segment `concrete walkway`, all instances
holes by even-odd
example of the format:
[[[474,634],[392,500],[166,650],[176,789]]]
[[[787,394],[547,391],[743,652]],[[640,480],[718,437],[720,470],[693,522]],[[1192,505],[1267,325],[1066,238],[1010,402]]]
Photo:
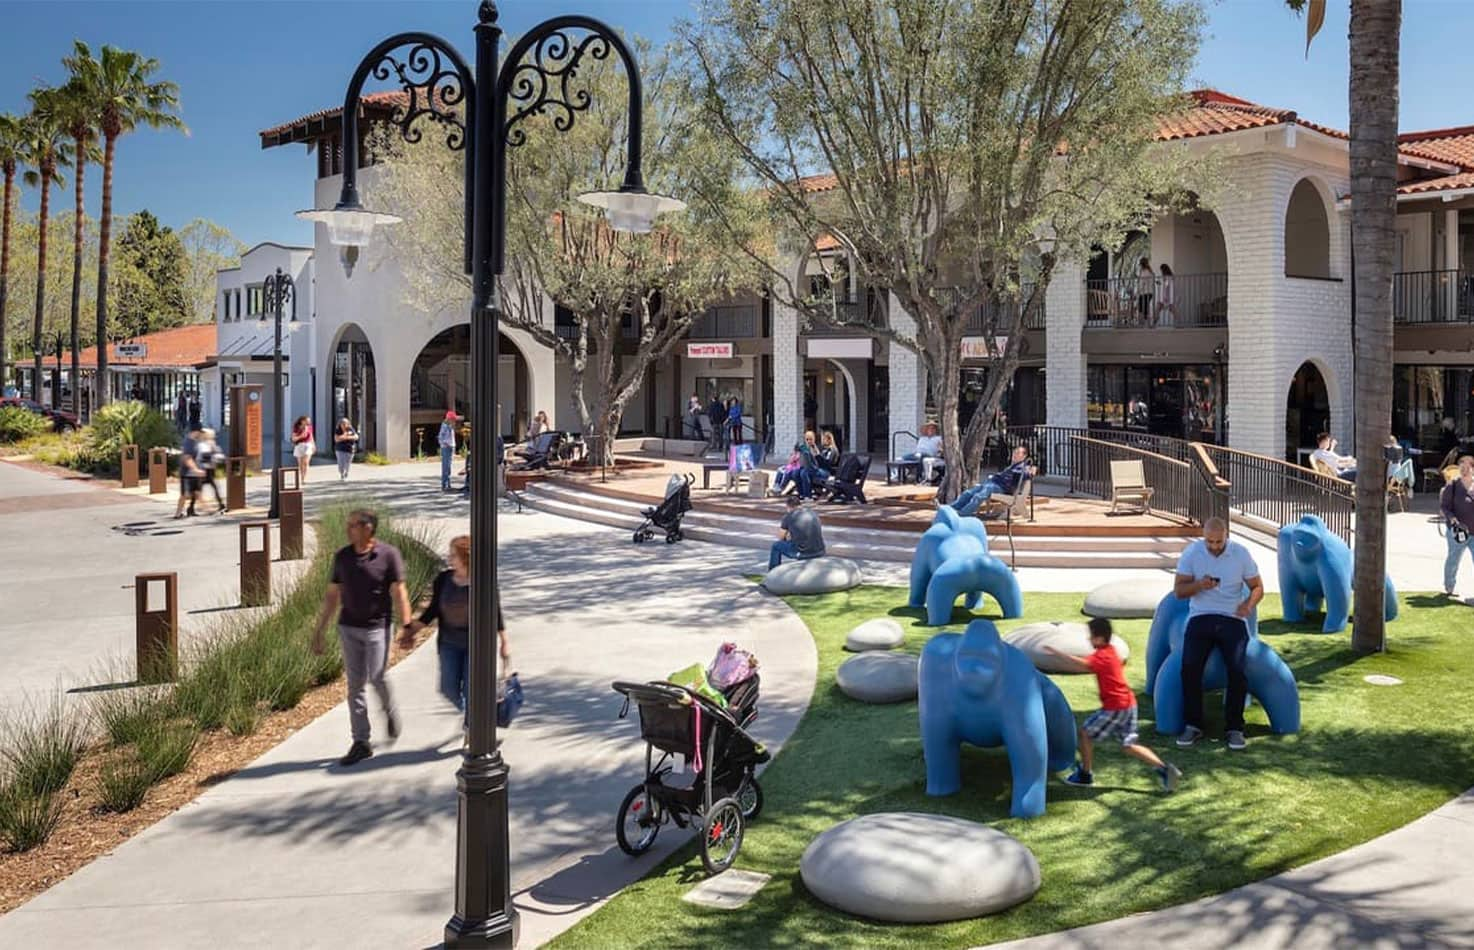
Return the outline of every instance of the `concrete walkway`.
[[[459,718],[437,694],[433,643],[396,666],[390,678],[405,712],[405,731],[396,744],[351,770],[333,764],[349,744],[343,706],[314,722],[231,779],[0,920],[0,946],[133,947],[191,946],[366,947],[401,948],[436,944],[452,911],[456,819],[454,785],[460,742]],[[691,544],[632,546],[625,535],[539,514],[502,514],[500,575],[514,659],[529,695],[523,715],[506,735],[503,752],[511,766],[513,888],[522,916],[521,946],[536,946],[565,929],[651,868],[692,833],[667,828],[650,855],[630,860],[615,845],[612,826],[620,800],[643,775],[643,749],[636,721],[616,719],[621,700],[610,688],[611,680],[658,678],[692,662],[707,660],[723,640],[735,640],[761,657],[764,676],[757,736],[775,748],[792,732],[809,701],[817,667],[812,638],[788,608],[734,572],[729,550]],[[443,536],[464,529],[461,517],[428,521]]]

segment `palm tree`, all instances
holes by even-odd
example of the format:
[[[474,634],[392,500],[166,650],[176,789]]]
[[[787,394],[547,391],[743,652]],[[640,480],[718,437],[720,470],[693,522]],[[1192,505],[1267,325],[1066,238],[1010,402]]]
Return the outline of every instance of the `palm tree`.
[[[3,391],[9,377],[6,307],[8,295],[8,280],[14,179],[22,156],[23,148],[23,128],[21,119],[11,114],[0,114],[0,169],[3,173],[4,182],[3,203],[3,222],[0,226],[0,395]]]
[[[38,242],[37,279],[32,340],[34,377],[32,395],[39,403],[43,369],[42,335],[45,300],[49,205],[49,191],[52,184],[65,184],[59,170],[70,163],[70,143],[66,141],[67,132],[58,109],[57,90],[43,87],[28,94],[33,108],[24,124],[25,133],[23,146],[26,164],[31,166],[24,174],[24,183],[40,189],[40,206],[38,220]],[[52,407],[60,407],[59,379],[52,395]]]
[[[87,164],[101,159],[96,144],[98,111],[85,84],[74,78],[55,92],[55,105],[66,130],[73,140],[74,192],[74,230],[73,267],[70,318],[70,346],[71,412],[80,415],[80,317],[84,223],[84,175]]]
[[[102,199],[100,222],[96,320],[98,348],[94,409],[105,404],[107,397],[106,375],[107,297],[112,215],[112,188],[115,153],[118,138],[144,124],[152,128],[172,128],[188,132],[179,116],[178,86],[172,82],[151,80],[160,63],[136,52],[103,45],[100,59],[94,58],[87,44],[77,40],[73,55],[62,60],[96,108],[104,145]]]
[[[1359,460],[1355,492],[1355,616],[1351,645],[1358,654],[1385,650],[1385,623],[1381,608],[1386,565],[1386,474],[1381,453],[1392,411],[1393,343],[1392,286],[1395,271],[1401,0],[1350,0],[1349,79],[1351,230],[1356,328],[1354,342],[1356,374],[1355,452]],[[1307,11],[1307,48],[1324,19],[1325,0],[1286,0],[1291,9]]]

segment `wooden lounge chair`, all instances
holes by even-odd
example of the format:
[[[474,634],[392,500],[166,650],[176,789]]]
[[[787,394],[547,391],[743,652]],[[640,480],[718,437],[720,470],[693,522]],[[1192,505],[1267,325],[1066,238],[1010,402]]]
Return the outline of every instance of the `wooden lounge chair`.
[[[1312,470],[1319,474],[1329,478],[1341,481],[1347,481],[1336,470],[1326,463],[1321,460],[1312,457],[1310,461]]]
[[[1124,501],[1139,504],[1143,513],[1150,513],[1150,500],[1154,494],[1154,489],[1146,484],[1143,461],[1139,460],[1114,460],[1110,462],[1111,482],[1111,514],[1115,513],[1120,503]]]

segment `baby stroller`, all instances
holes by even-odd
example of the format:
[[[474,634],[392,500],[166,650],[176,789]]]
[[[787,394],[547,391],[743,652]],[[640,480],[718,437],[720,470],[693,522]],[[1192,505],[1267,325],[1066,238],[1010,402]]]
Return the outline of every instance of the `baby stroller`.
[[[755,719],[759,680],[755,673],[724,691],[727,706],[699,692],[667,682],[633,683],[616,681],[612,687],[627,698],[619,717],[624,718],[632,701],[639,707],[642,737],[647,745],[645,779],[630,790],[621,804],[616,821],[616,838],[621,849],[633,857],[651,849],[661,827],[672,820],[680,829],[692,825],[701,832],[701,858],[709,874],[719,874],[736,862],[747,822],[758,816],[763,802],[762,791],[753,770],[769,760],[770,754],[743,728]],[[682,755],[689,770],[675,774],[673,756]]]
[[[665,498],[658,506],[645,509],[642,513],[645,521],[633,532],[633,541],[639,544],[654,537],[654,527],[665,530],[665,540],[670,545],[684,538],[681,526],[684,514],[692,509],[690,494],[695,478],[689,474],[683,475],[672,475],[668,481]]]

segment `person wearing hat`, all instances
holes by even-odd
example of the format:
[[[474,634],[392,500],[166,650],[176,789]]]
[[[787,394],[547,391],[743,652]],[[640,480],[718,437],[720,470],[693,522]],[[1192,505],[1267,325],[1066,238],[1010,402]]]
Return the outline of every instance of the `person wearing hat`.
[[[926,481],[931,481],[933,473],[934,460],[942,456],[942,439],[939,433],[939,426],[934,422],[925,422],[921,428],[921,435],[918,439],[914,450],[901,456],[902,461],[921,462],[921,477]]]
[[[458,420],[458,415],[452,410],[448,410],[439,429],[438,438],[441,460],[441,490],[448,493],[451,489],[451,477],[452,465],[457,443],[456,429],[455,424]]]

